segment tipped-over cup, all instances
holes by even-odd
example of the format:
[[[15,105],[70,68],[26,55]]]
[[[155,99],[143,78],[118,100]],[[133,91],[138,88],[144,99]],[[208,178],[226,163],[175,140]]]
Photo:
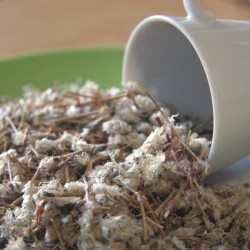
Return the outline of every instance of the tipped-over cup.
[[[170,106],[181,115],[188,115],[206,120],[213,117],[213,131],[212,142],[208,160],[212,172],[230,164],[250,154],[250,21],[216,20],[213,14],[201,9],[196,0],[184,0],[184,6],[187,12],[187,17],[173,17],[158,15],[149,17],[142,21],[133,31],[125,48],[122,77],[122,81],[137,81],[143,83],[157,100]]]

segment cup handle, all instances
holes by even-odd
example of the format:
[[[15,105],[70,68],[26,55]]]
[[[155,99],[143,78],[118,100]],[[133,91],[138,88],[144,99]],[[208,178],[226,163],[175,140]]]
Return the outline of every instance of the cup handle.
[[[194,21],[205,22],[210,22],[215,20],[214,14],[210,12],[203,10],[198,3],[197,0],[183,0],[183,4],[185,9],[187,13],[187,18]]]

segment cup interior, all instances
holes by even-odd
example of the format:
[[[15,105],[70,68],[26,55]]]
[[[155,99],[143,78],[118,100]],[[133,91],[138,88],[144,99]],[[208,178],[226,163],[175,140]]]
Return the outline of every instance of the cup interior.
[[[133,33],[129,41],[125,52],[125,56],[123,72],[124,80],[140,81],[141,83],[145,84],[148,89],[157,100],[171,107],[174,112],[178,112],[181,115],[189,115],[193,117],[198,117],[205,120],[211,118],[213,114],[212,100],[207,76],[202,63],[191,38],[192,34],[188,37],[178,28],[172,24],[166,21],[149,19],[141,23]]]

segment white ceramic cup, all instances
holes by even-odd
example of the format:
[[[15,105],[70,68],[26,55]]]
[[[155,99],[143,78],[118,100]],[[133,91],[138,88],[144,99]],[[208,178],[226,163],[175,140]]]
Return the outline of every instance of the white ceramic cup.
[[[250,22],[246,21],[226,20],[216,20],[212,14],[201,9],[196,0],[184,0],[184,6],[187,12],[187,17],[171,17],[159,15],[148,17],[139,24],[132,33],[126,46],[123,64],[122,81],[138,81],[144,84],[157,100],[170,105],[181,115],[186,114],[206,119],[213,116],[213,134],[212,143],[208,160],[212,168],[212,172],[230,164],[250,154]]]

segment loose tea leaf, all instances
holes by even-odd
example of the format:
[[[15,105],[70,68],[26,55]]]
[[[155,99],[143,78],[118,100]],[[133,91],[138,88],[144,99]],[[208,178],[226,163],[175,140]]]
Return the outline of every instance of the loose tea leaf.
[[[136,82],[125,82],[122,89],[113,88],[102,91],[97,84],[88,81],[83,85],[71,85],[66,88],[52,88],[42,91],[26,87],[23,98],[15,101],[2,101],[0,111],[0,247],[7,249],[137,249],[145,250],[152,249],[248,249],[250,245],[250,188],[248,184],[240,186],[227,185],[204,187],[203,180],[208,170],[207,158],[211,142],[206,139],[208,131],[207,126],[193,126],[194,121],[184,121],[175,115],[171,116],[168,108],[158,103]],[[190,131],[191,127],[196,127],[196,132]]]

